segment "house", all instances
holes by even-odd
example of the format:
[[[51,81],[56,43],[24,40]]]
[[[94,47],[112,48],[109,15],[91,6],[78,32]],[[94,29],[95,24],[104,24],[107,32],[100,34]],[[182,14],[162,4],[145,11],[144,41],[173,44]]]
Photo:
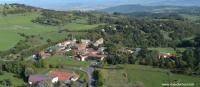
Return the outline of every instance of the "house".
[[[30,85],[39,83],[46,80],[51,80],[52,83],[55,83],[59,81],[64,81],[68,80],[73,81],[77,81],[79,78],[80,77],[73,72],[69,72],[56,70],[52,70],[54,71],[50,71],[48,74],[48,75],[39,74],[31,75],[29,76],[28,81],[28,82]]]
[[[65,52],[68,52],[72,50],[71,48],[67,48],[66,50],[65,48]]]
[[[102,32],[105,32],[105,29],[101,29]]]
[[[30,75],[28,79],[28,82],[31,86],[31,84],[35,84],[45,80],[49,78],[48,77],[47,75],[42,75],[39,74],[35,75]]]
[[[81,43],[84,43],[88,45],[92,42],[90,40],[81,39]]]
[[[59,81],[71,80],[74,81],[78,80],[79,77],[74,73],[70,72],[62,71],[56,70],[52,70],[54,71],[50,71],[48,74],[49,77],[54,78],[58,78]]]
[[[39,59],[39,55],[38,54],[34,54],[33,56],[32,54],[32,59],[34,60],[38,60]]]
[[[42,51],[39,52],[39,53],[32,55],[32,59],[35,60],[39,60],[40,58],[43,59],[52,55],[48,52]]]
[[[99,49],[98,47],[98,51],[100,54],[104,54],[104,49],[105,51],[106,47],[100,47]]]
[[[135,52],[129,49],[128,51],[127,49],[128,53],[130,53],[131,54]]]
[[[87,60],[85,59],[89,57],[85,55],[80,55],[77,57],[81,58],[78,60],[83,61]]]
[[[73,51],[75,55],[76,58],[77,56],[78,60],[83,61],[85,61],[88,57],[92,57],[102,60],[107,56],[103,54],[102,54],[101,50],[95,50],[92,48],[85,48],[83,52],[83,50],[80,50],[80,48],[78,49],[73,49]],[[103,50],[103,49],[102,48],[102,50]]]
[[[56,43],[56,47],[61,47],[62,45],[62,43],[58,43],[57,45]]]
[[[49,56],[51,56],[51,54],[44,51],[41,51],[39,54],[41,57],[43,59]]]
[[[159,53],[159,59],[162,58],[171,58],[171,57],[175,58],[176,56],[176,55],[168,53]]]
[[[70,80],[73,81],[77,81],[79,78],[75,73],[74,74],[71,78]]]
[[[94,46],[98,47],[100,45],[104,43],[104,39],[102,38],[98,39],[94,44]]]
[[[71,41],[65,41],[61,44],[66,47],[66,46],[71,44]]]
[[[83,51],[86,50],[87,44],[85,43],[80,43],[78,49],[79,51]]]
[[[132,50],[136,53],[138,53],[143,49],[139,48],[135,48]]]

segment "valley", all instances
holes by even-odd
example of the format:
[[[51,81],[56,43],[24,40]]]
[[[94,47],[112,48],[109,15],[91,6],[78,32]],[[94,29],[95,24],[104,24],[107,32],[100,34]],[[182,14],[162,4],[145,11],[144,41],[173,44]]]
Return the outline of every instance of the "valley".
[[[105,9],[90,11],[60,11],[40,8],[22,4],[4,4],[0,5],[1,10],[0,11],[0,87],[82,87],[170,87],[174,84],[189,84],[193,87],[199,87],[200,63],[200,24],[199,7],[193,6],[186,7],[184,6],[153,6],[131,5],[122,5]]]

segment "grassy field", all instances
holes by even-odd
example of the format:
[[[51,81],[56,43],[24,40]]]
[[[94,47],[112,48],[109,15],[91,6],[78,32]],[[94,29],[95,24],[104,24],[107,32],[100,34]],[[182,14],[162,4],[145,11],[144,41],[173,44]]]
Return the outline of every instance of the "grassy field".
[[[36,35],[40,33],[43,33],[52,31],[56,31],[56,27],[41,25],[32,23],[31,20],[37,17],[38,15],[39,17],[39,13],[27,13],[23,14],[19,14],[3,16],[0,16],[0,51],[8,50],[9,49],[13,47],[18,41],[24,39],[17,34],[18,33],[25,33],[27,35]]]
[[[105,87],[133,87],[134,83],[139,83],[144,85],[144,87],[162,87],[161,84],[164,83],[168,83],[168,76],[170,80],[172,82],[176,80],[180,82],[187,83],[191,83],[200,82],[200,78],[198,77],[182,75],[174,74],[170,73],[169,76],[167,73],[168,70],[159,69],[157,68],[153,68],[149,66],[131,65],[120,65],[116,66],[108,66],[104,68],[106,69],[100,69],[103,74],[104,79],[104,83]],[[200,87],[198,86],[191,86],[194,87]]]
[[[156,50],[160,52],[171,53],[176,53],[176,51],[172,48],[147,48],[150,50]],[[184,48],[176,48],[177,50],[184,51],[186,49]]]
[[[60,56],[56,55],[45,59],[45,62],[46,60],[48,64],[52,64],[57,65],[61,64],[69,66],[73,66],[77,67],[81,66],[85,66],[89,65],[89,62],[85,61],[87,62],[84,62],[78,61],[72,58],[70,58],[66,56]]]
[[[11,81],[12,85],[12,87],[15,87],[20,86],[25,83],[24,82],[23,80],[16,77],[14,77],[14,74],[5,72],[4,75],[0,75],[0,80],[4,80],[7,79]],[[4,87],[6,86],[0,85],[0,87]]]
[[[92,25],[80,23],[68,23],[70,24],[65,24],[64,27],[71,31],[77,31],[84,30],[88,30],[93,29],[99,26],[99,25],[103,25],[101,24],[94,24]]]
[[[18,35],[20,34],[17,33],[24,33],[27,35],[40,35],[47,39],[47,38],[51,38],[54,40],[62,39],[66,37],[65,34],[62,35],[58,33],[59,26],[50,26],[38,24],[32,23],[31,21],[37,17],[40,16],[40,13],[36,12],[38,13],[32,13],[16,14],[4,16],[1,15],[0,18],[0,51],[4,51],[9,49],[13,47],[19,40],[23,40],[24,38]],[[62,27],[65,28],[66,28],[71,31],[75,31],[86,30],[93,29],[103,24],[99,24],[89,25],[86,23],[85,24],[85,20],[81,19],[79,20],[77,20],[72,23],[66,24]]]

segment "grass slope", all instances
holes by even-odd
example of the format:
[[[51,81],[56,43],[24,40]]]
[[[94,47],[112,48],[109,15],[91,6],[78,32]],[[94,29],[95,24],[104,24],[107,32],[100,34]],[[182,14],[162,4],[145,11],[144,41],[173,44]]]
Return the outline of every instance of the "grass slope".
[[[78,61],[74,59],[68,57],[66,56],[56,55],[45,59],[45,62],[46,60],[48,64],[59,65],[61,64],[64,65],[70,66],[81,67],[89,65],[89,62],[84,62]]]
[[[27,13],[23,14],[19,14],[3,16],[0,16],[0,51],[8,50],[9,49],[13,47],[19,40],[24,39],[17,34],[18,33],[24,33],[30,35],[37,35],[37,34],[51,31],[55,31],[55,27],[50,26],[46,26],[32,23],[31,20],[37,17],[38,15],[39,17],[39,13]]]
[[[182,75],[174,74],[171,73],[170,75],[167,74],[168,70],[161,69],[155,68],[153,68],[149,66],[131,65],[119,65],[117,66],[110,66],[104,67],[107,69],[99,69],[102,71],[104,79],[104,85],[107,87],[133,87],[134,83],[136,82],[140,82],[144,84],[144,87],[162,87],[161,84],[164,83],[168,83],[168,75],[169,77],[171,82],[174,82],[172,81],[177,80],[184,83],[191,83],[200,82],[200,78],[198,77]],[[195,86],[193,87],[197,87],[199,86]]]
[[[65,24],[64,27],[71,31],[77,31],[84,30],[88,30],[93,29],[99,26],[99,25],[103,25],[101,24],[94,24],[92,25],[80,23],[68,23],[70,24]]]

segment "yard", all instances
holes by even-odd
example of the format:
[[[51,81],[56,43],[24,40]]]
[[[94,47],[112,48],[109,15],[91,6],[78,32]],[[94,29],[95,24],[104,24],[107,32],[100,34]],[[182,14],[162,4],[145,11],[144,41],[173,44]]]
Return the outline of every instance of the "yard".
[[[45,59],[45,62],[46,60],[48,64],[58,65],[62,64],[63,65],[70,66],[68,67],[72,66],[77,67],[82,67],[90,65],[89,64],[89,62],[85,61],[84,62],[76,60],[72,58],[66,56],[56,55]]]
[[[99,69],[102,71],[104,79],[104,85],[106,85],[108,87],[131,87],[136,84],[134,83],[143,84],[144,86],[145,87],[162,87],[161,84],[164,83],[168,83],[168,76],[171,82],[176,81],[182,82],[185,83],[191,83],[200,82],[200,78],[198,77],[190,76],[175,74],[169,73],[171,74],[167,74],[168,70],[161,69],[155,68],[150,67],[150,66],[132,65],[118,65],[116,66],[106,66],[105,69]],[[197,85],[193,87],[199,87]]]

